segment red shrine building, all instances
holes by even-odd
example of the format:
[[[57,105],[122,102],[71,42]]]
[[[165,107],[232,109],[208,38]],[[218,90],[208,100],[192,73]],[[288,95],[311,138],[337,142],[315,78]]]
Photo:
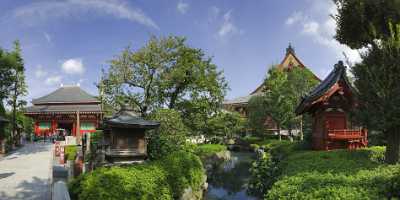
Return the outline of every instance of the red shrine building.
[[[80,137],[85,133],[94,132],[98,128],[103,115],[100,102],[96,97],[89,94],[78,86],[61,86],[60,88],[42,97],[32,100],[33,105],[27,108],[25,114],[26,115],[34,119],[34,131],[36,136],[50,136],[58,132],[63,132],[64,135],[68,135]]]
[[[296,110],[296,114],[300,115],[307,113],[313,117],[312,142],[313,148],[317,150],[327,150],[344,148],[351,149],[366,147],[368,143],[367,136],[367,130],[355,125],[353,120],[350,117],[350,113],[357,104],[356,91],[348,80],[346,73],[346,68],[341,60],[339,63],[335,65],[333,71],[313,90],[301,101]]]

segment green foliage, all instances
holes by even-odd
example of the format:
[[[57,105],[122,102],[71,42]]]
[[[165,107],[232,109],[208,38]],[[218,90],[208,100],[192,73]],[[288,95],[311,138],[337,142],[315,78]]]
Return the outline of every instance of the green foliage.
[[[70,146],[66,146],[64,147],[64,151],[65,157],[68,159],[66,160],[71,160],[71,161],[75,160],[77,153],[78,149],[76,145],[68,145]]]
[[[265,126],[264,124],[267,117],[267,106],[265,102],[265,97],[262,95],[256,95],[251,97],[248,103],[247,110],[248,108],[248,127],[253,130],[253,131],[256,135],[261,136],[265,134]]]
[[[200,144],[202,145],[197,145],[194,151],[195,154],[202,158],[204,158],[212,155],[219,152],[227,150],[227,148],[225,145],[217,144]]]
[[[397,23],[400,19],[400,2],[396,0],[375,1],[365,0],[334,0],[338,8],[338,13],[335,17],[337,24],[337,30],[335,38],[341,43],[349,46],[354,49],[358,49],[362,47],[365,47],[370,44],[376,39],[383,39],[390,37],[391,33],[389,23],[393,22]]]
[[[208,123],[207,129],[209,130],[205,133],[209,136],[213,137],[218,136],[228,138],[232,138],[236,135],[237,135],[243,131],[245,126],[245,118],[241,117],[239,113],[235,112],[225,112],[221,111],[209,118],[208,121],[207,125]]]
[[[158,161],[160,166],[166,171],[166,175],[169,186],[171,187],[174,199],[178,199],[182,195],[184,190],[190,186],[193,191],[198,191],[201,189],[202,183],[205,177],[204,176],[205,172],[204,172],[202,163],[199,157],[193,154],[184,151],[180,151],[171,154],[160,161]]]
[[[126,167],[120,167],[102,168],[94,170],[93,172],[82,175],[76,179],[69,183],[69,191],[74,199],[94,200],[105,199],[113,200],[128,199],[136,200],[177,199],[181,196],[184,189],[190,187],[195,191],[199,191],[204,177],[204,172],[202,164],[199,158],[192,154],[185,152],[173,152],[162,160],[139,165],[134,165]]]
[[[103,91],[102,100],[115,107],[122,101],[126,99],[144,116],[158,108],[166,106],[170,109],[177,109],[184,115],[185,123],[197,128],[196,130],[201,130],[195,125],[205,117],[217,110],[222,102],[227,89],[227,84],[223,75],[212,62],[210,58],[206,57],[204,53],[201,49],[192,48],[186,44],[186,39],[181,37],[171,37],[161,38],[151,37],[147,44],[143,47],[135,51],[128,48],[123,51],[119,56],[112,60],[108,72],[103,73],[102,83],[99,83]]]
[[[172,152],[184,149],[186,142],[186,135],[188,134],[188,130],[183,123],[180,115],[177,111],[168,109],[159,109],[150,115],[149,118],[156,121],[160,122],[160,126],[157,130],[149,131],[148,136],[148,155],[151,160],[159,159],[164,157],[168,155]]]
[[[251,165],[250,172],[251,176],[248,184],[248,188],[247,192],[254,196],[262,197],[273,185],[278,179],[282,173],[283,166],[281,162],[289,156],[292,152],[298,148],[298,144],[285,141],[272,140],[260,143],[262,142],[258,143],[263,145],[265,152],[259,153],[258,159]]]
[[[392,197],[400,197],[398,189],[400,170],[400,166],[393,166],[383,165],[378,162],[383,160],[384,151],[384,147],[372,147],[374,148],[362,149],[354,151],[343,150],[339,150],[327,152],[308,151],[293,153],[282,163],[283,167],[282,175],[265,196],[265,199],[384,199]]]

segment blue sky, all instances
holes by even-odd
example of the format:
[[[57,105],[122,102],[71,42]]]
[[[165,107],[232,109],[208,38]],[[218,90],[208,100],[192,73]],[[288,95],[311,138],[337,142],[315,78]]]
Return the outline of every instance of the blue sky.
[[[98,94],[94,84],[99,80],[101,67],[107,67],[110,60],[129,45],[136,49],[141,47],[151,35],[162,36],[174,35],[187,37],[189,46],[203,49],[207,55],[213,57],[213,61],[224,74],[230,86],[227,99],[246,95],[257,87],[262,82],[269,67],[281,61],[289,42],[294,46],[297,55],[319,78],[324,78],[338,60],[343,58],[343,51],[353,63],[360,60],[358,52],[339,44],[332,38],[335,31],[335,23],[329,15],[336,12],[334,4],[329,0],[262,0],[242,1],[220,0],[216,1],[168,0],[153,1],[147,0],[69,0],[61,1],[45,0],[29,1],[1,0],[0,8],[0,48],[10,49],[14,40],[21,40],[29,90],[28,101],[46,94],[62,85],[78,84],[92,94]]]

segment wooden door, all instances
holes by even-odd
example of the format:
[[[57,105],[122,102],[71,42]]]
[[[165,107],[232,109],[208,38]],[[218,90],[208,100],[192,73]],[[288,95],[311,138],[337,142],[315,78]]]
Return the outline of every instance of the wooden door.
[[[327,113],[326,118],[328,126],[328,129],[332,130],[333,129],[338,129],[336,130],[345,129],[347,128],[346,120],[346,116],[345,113],[340,112],[337,112],[333,113]]]

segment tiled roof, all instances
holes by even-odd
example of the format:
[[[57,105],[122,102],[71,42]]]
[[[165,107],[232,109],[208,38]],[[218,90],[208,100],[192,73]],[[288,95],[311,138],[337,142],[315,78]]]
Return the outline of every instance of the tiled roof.
[[[155,128],[159,126],[160,124],[159,122],[148,120],[146,120],[142,118],[137,114],[128,106],[124,105],[126,106],[122,106],[121,110],[110,118],[104,120],[107,127],[108,126],[112,127],[131,128]]]
[[[100,101],[93,96],[89,94],[78,86],[64,86],[45,96],[35,99],[32,100],[32,104],[42,104],[63,103],[73,103],[92,102],[98,102]]]
[[[340,80],[343,80],[349,87],[354,92],[356,91],[355,90],[349,82],[347,78],[346,71],[346,67],[344,66],[342,61],[339,61],[338,64],[335,64],[334,68],[326,78],[316,87],[305,97],[303,98],[301,102],[296,109],[296,114],[300,114],[304,113],[311,104],[314,101],[318,99],[322,96],[336,83]]]
[[[231,100],[226,100],[222,103],[225,105],[234,104],[247,104],[251,98],[251,97],[259,95],[259,93],[253,93],[255,94],[251,94],[246,96],[239,97]]]
[[[79,112],[101,112],[101,108],[99,104],[79,104],[77,105],[34,105],[26,108],[26,112],[27,114],[32,113],[73,113],[78,111],[79,109]]]

